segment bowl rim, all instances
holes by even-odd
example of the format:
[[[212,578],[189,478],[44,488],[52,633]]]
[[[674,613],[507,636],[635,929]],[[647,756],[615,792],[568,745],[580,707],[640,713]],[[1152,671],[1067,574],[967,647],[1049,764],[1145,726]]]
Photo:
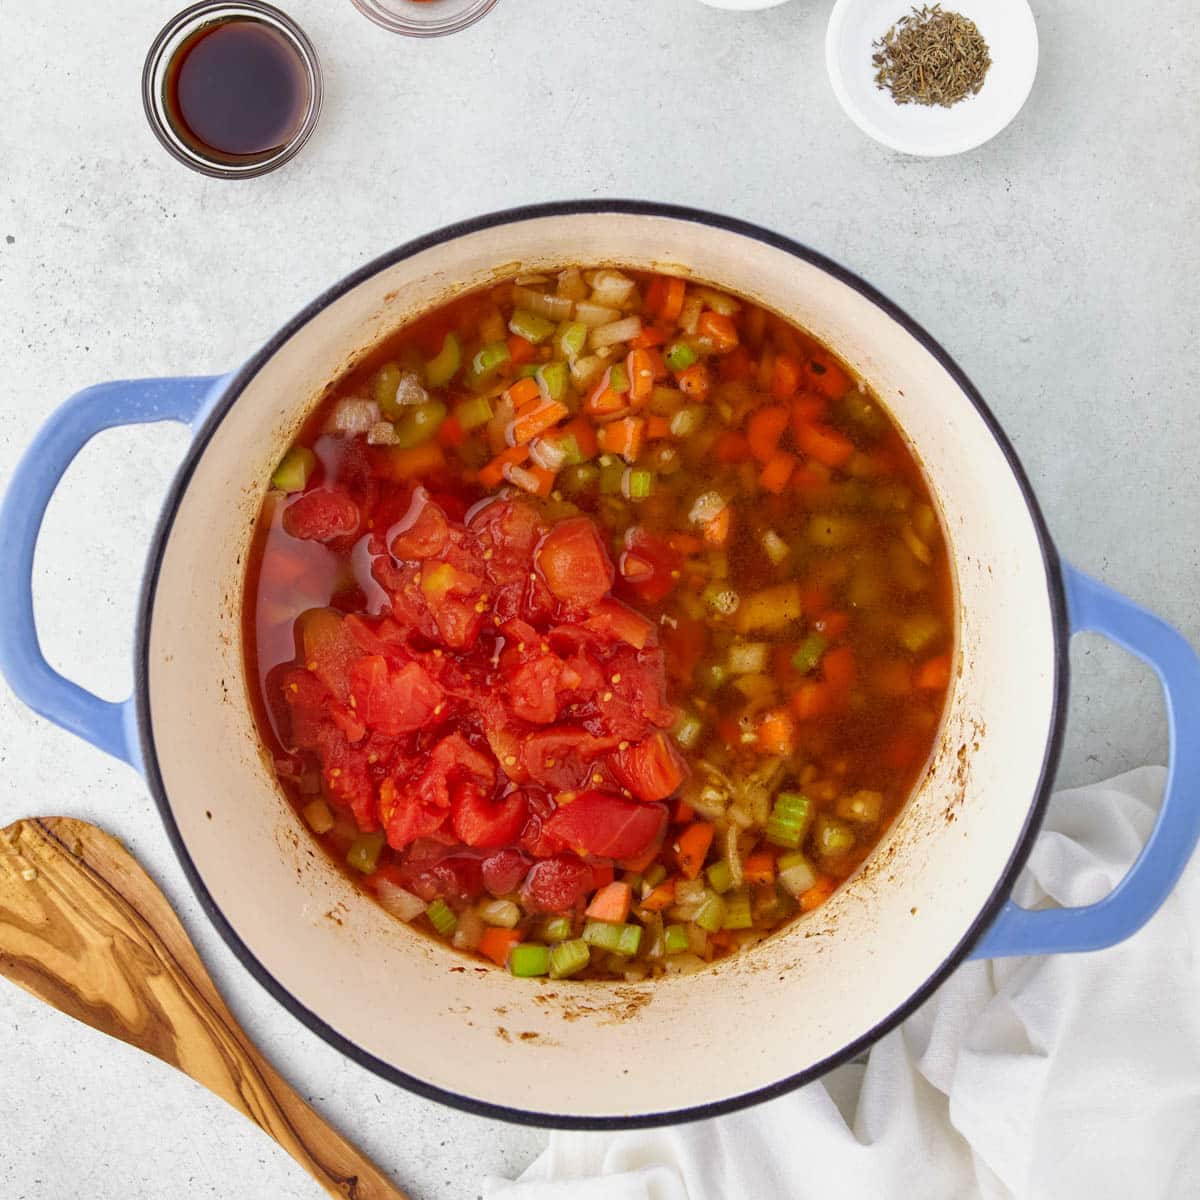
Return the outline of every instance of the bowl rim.
[[[138,736],[147,784],[184,873],[205,914],[252,977],[298,1021],[348,1058],[383,1079],[419,1095],[473,1115],[543,1128],[598,1131],[657,1127],[722,1116],[787,1094],[854,1058],[914,1012],[960,966],[1003,908],[1031,851],[1048,803],[1064,737],[1069,665],[1069,625],[1061,562],[1027,475],[1009,439],[976,388],[940,344],[897,305],[848,269],[797,241],[757,225],[709,211],[650,201],[589,199],[519,206],[451,224],[409,241],[373,259],[321,293],[263,344],[242,366],[226,377],[212,407],[201,423],[168,492],[150,546],[139,599],[134,642],[134,690]],[[157,586],[175,517],[195,469],[216,431],[252,379],[283,344],[332,303],[370,277],[397,263],[471,233],[542,218],[603,214],[664,218],[749,237],[807,262],[859,292],[897,322],[949,373],[986,425],[1012,471],[1034,527],[1042,557],[1054,638],[1053,682],[1050,727],[1039,776],[1019,838],[990,895],[959,942],[947,952],[939,967],[888,1015],[842,1049],[770,1085],[713,1102],[666,1111],[618,1116],[580,1116],[510,1107],[444,1089],[412,1075],[375,1056],[336,1031],[278,981],[245,944],[217,905],[189,852],[169,805],[158,761],[149,698],[149,638]]]

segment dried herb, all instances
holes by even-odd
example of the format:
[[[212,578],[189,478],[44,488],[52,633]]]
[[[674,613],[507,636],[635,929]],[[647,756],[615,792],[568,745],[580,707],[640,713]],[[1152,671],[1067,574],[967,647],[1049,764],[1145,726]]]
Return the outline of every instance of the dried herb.
[[[943,11],[940,4],[912,9],[911,13],[902,17],[874,46],[873,64],[877,69],[875,81],[878,88],[889,91],[897,104],[913,103],[949,107],[980,91],[991,62],[988,46],[974,22],[957,13]]]

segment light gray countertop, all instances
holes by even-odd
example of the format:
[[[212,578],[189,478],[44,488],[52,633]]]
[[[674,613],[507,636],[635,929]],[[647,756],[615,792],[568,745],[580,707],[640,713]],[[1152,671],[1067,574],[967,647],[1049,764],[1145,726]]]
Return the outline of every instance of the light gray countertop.
[[[1200,639],[1200,354],[1200,136],[1200,21],[1190,0],[1163,0],[1146,21],[1124,5],[1051,0],[1035,4],[1043,58],[1032,96],[1013,126],[985,148],[949,161],[904,159],[869,142],[842,116],[825,81],[822,43],[829,4],[800,0],[760,14],[719,13],[687,0],[506,0],[466,34],[423,44],[378,31],[342,0],[289,0],[324,61],[327,105],[313,141],[290,167],[254,182],[228,183],[192,175],[158,148],[142,116],[138,87],[143,54],[173,6],[153,1],[0,3],[0,485],[53,407],[85,384],[127,376],[216,372],[234,366],[317,292],[380,252],[432,228],[479,212],[552,198],[638,196],[710,208],[764,224],[819,249],[866,277],[936,335],[975,381],[1018,447],[1062,552]],[[58,1015],[0,981],[0,1178],[5,1198],[240,1196],[314,1197],[314,1184],[244,1120],[171,1070]],[[0,687],[0,824],[34,813],[88,817],[121,836],[171,896],[235,1012],[283,1074],[420,1200],[473,1198],[481,1171],[518,1172],[543,1145],[544,1134],[462,1115],[407,1095],[341,1058],[275,1004],[239,965],[199,912],[139,778],[29,713]],[[129,690],[131,628],[142,555],[185,435],[160,426],[102,434],[81,456],[52,505],[37,556],[37,606],[48,656],[84,684],[115,698]],[[1074,647],[1070,729],[1060,779],[1075,784],[1166,757],[1162,703],[1151,675],[1118,651],[1088,638]]]

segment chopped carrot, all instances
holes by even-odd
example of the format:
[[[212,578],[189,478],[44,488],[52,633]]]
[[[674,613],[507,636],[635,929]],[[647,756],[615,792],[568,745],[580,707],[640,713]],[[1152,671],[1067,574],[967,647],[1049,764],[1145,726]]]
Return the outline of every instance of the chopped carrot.
[[[850,625],[850,616],[847,612],[840,610],[827,610],[818,614],[813,623],[816,630],[829,640],[835,640],[845,635]],[[813,611],[811,608],[805,611]]]
[[[548,497],[552,491],[558,473],[536,464],[532,464],[527,467],[514,466],[509,468],[508,474],[512,481],[527,491],[542,498]],[[521,472],[523,477],[518,484],[517,478],[512,478],[517,472]]]
[[[742,863],[743,879],[747,884],[768,884],[774,882],[776,871],[776,860],[774,855],[766,851],[760,851],[745,858]]]
[[[667,535],[667,540],[670,546],[679,553],[685,556],[696,554],[703,548],[702,540],[690,534],[676,532]]]
[[[780,708],[766,711],[760,718],[757,728],[757,747],[760,753],[771,757],[791,755],[795,749],[796,739],[795,723],[790,713],[785,709]]]
[[[929,659],[919,667],[915,677],[915,686],[920,689],[935,690],[941,690],[947,687],[950,680],[951,668],[950,657],[946,653]]]
[[[796,398],[792,403],[792,419],[794,425],[817,423],[824,421],[827,415],[828,405],[824,398],[810,394],[805,394]]]
[[[647,350],[653,373],[653,377],[656,382],[667,380],[671,373],[661,349],[655,347]]]
[[[504,470],[506,466],[523,464],[528,458],[530,453],[528,445],[523,444],[511,447],[501,452],[478,472],[478,482],[485,488],[496,488],[505,477]]]
[[[656,275],[651,280],[648,286],[643,300],[642,311],[642,316],[661,316],[663,307],[667,296],[668,276]]]
[[[768,459],[759,476],[759,484],[765,490],[777,495],[783,492],[789,482],[797,461],[794,456],[783,452],[778,452]]]
[[[516,381],[506,390],[505,397],[512,405],[515,411],[528,404],[541,398],[540,390],[534,378],[527,377]]]
[[[507,337],[507,344],[509,352],[511,365],[519,366],[534,360],[537,355],[537,348],[535,344],[522,337],[514,334]]]
[[[666,439],[671,437],[671,423],[668,418],[651,414],[647,421],[646,428],[646,438],[650,441],[657,441]]]
[[[440,444],[447,447],[454,448],[463,445],[467,438],[467,434],[455,416],[449,416],[442,423],[437,432],[437,437]]]
[[[595,424],[581,417],[577,417],[562,427],[562,435],[574,437],[576,445],[582,458],[587,461],[596,456],[599,447]]]
[[[402,482],[415,478],[420,478],[436,472],[445,466],[445,457],[442,446],[433,439],[423,444],[412,448],[388,447],[372,448],[377,452],[371,456],[376,464],[376,473],[393,482]]]
[[[734,931],[722,929],[708,935],[708,941],[710,945],[720,949],[730,949],[735,943]]]
[[[632,899],[631,887],[627,882],[613,881],[596,892],[586,909],[586,916],[593,919],[617,923],[623,923],[628,916]]]
[[[517,930],[498,927],[489,927],[484,932],[478,946],[479,952],[502,968],[506,966],[509,954],[512,948],[521,941],[521,935]]]
[[[646,349],[663,345],[668,340],[669,332],[658,326],[645,325],[640,333],[631,340],[630,345],[638,349]]]
[[[740,345],[719,359],[718,370],[721,380],[727,382],[733,382],[746,380],[754,373],[753,361],[747,349]]]
[[[820,876],[815,884],[799,896],[799,905],[802,912],[809,912],[823,904],[832,894],[835,888],[835,881],[828,876]]]
[[[848,691],[855,681],[857,671],[854,652],[849,645],[841,645],[825,652],[821,659],[822,676],[828,686],[838,692]]]
[[[742,461],[750,456],[750,446],[744,435],[731,431],[726,431],[719,435],[713,445],[713,453],[718,462],[726,465]]]
[[[608,424],[600,430],[600,441],[606,451],[623,457],[627,462],[634,463],[640,452],[646,423],[644,419],[639,417],[624,417]]]
[[[526,443],[552,427],[569,415],[569,411],[565,405],[557,401],[543,402],[539,400],[518,409],[513,425],[513,441],[518,445]]]
[[[666,277],[666,289],[659,315],[665,323],[671,323],[677,320],[682,310],[686,287],[684,280],[677,277]]]
[[[814,355],[806,367],[807,386],[819,394],[832,399],[840,399],[850,387],[850,380],[844,371],[827,355]]]
[[[884,765],[892,769],[900,769],[913,765],[921,751],[921,741],[914,733],[900,733],[885,745],[882,752],[882,760]]]
[[[791,708],[796,717],[802,721],[815,719],[829,710],[831,700],[829,687],[826,683],[809,680],[801,683],[791,696]]]
[[[828,607],[831,598],[827,589],[819,585],[812,585],[803,589],[801,593],[802,612],[807,613],[820,612]]]
[[[752,454],[761,462],[766,463],[777,451],[779,441],[789,422],[789,413],[786,407],[769,405],[753,411],[747,423],[746,437]]]
[[[674,903],[675,895],[675,880],[671,878],[661,883],[642,899],[640,904],[641,908],[651,912],[660,912]]]
[[[614,874],[614,869],[611,861],[606,860],[598,862],[594,861],[589,864],[592,868],[592,877],[593,886],[598,889],[602,888],[613,882]]]
[[[738,345],[739,338],[736,326],[731,317],[710,311],[703,311],[698,319],[697,332],[702,337],[708,338],[713,344],[718,353],[731,350]]]
[[[831,468],[841,467],[854,453],[854,445],[848,438],[828,426],[819,424],[798,423],[793,432],[798,448],[811,458]]]
[[[774,374],[775,352],[769,348],[765,348],[760,355],[757,368],[756,382],[759,391],[770,393],[772,386]]]
[[[610,386],[611,369],[605,371],[596,385],[586,398],[583,407],[585,413],[594,416],[607,416],[622,412],[627,406],[627,401],[623,395],[612,390]]]
[[[678,824],[685,824],[690,822],[694,816],[694,811],[691,805],[687,803],[684,799],[680,798],[676,801],[676,806],[672,818],[672,822]]]
[[[679,388],[684,394],[695,400],[702,402],[707,398],[710,386],[709,374],[704,363],[698,362],[687,368],[678,375],[676,381]]]
[[[795,394],[799,387],[801,373],[800,366],[796,360],[788,355],[781,354],[775,359],[771,385],[771,393],[776,399],[787,400]]]
[[[652,360],[645,349],[633,348],[628,354],[626,360],[626,369],[629,382],[629,401],[634,408],[641,408],[649,398],[654,386],[654,376]]]
[[[709,545],[720,547],[727,543],[731,531],[732,519],[732,511],[731,506],[727,505],[719,513],[703,526],[702,531],[703,541]]]
[[[689,880],[697,878],[703,867],[705,859],[714,837],[714,827],[706,822],[695,822],[682,831],[678,836],[673,847],[676,853],[682,874]]]

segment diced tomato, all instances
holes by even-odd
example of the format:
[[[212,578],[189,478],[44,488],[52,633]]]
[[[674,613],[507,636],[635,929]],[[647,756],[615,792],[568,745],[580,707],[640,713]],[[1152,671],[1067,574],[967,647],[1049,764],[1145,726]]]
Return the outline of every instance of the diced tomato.
[[[428,492],[423,488],[417,488],[414,492],[408,510],[388,533],[391,537],[390,550],[397,559],[420,560],[435,557],[443,552],[449,539],[449,525],[445,512],[430,500]]]
[[[357,645],[341,614],[330,608],[309,609],[296,620],[301,640],[305,667],[313,673],[337,700],[344,704],[348,701],[350,690],[348,675],[358,649]]]
[[[517,890],[530,868],[532,860],[512,846],[498,851],[482,861],[482,875],[485,888],[495,896],[507,895]]]
[[[630,858],[641,853],[663,835],[667,821],[667,811],[664,805],[643,803],[600,791],[587,791],[556,811],[546,824],[546,832],[563,846],[587,854],[616,859]]]
[[[521,896],[526,908],[533,912],[566,912],[576,907],[591,888],[593,880],[593,869],[575,854],[563,853],[536,863],[531,869],[521,889]]]
[[[484,891],[482,864],[478,857],[465,854],[450,854],[432,862],[406,865],[407,888],[427,902],[439,897],[447,900],[472,901]]]
[[[617,600],[606,598],[596,603],[591,616],[582,624],[585,628],[624,642],[638,650],[643,649],[654,637],[654,625],[645,618]]]
[[[624,542],[626,549],[625,555],[632,556],[647,569],[632,576],[621,567],[625,584],[644,604],[660,604],[674,589],[678,583],[684,558],[673,548],[665,537],[651,533],[642,526],[636,524],[626,531]]]
[[[564,681],[565,666],[562,660],[553,655],[540,655],[516,669],[508,679],[506,685],[509,704],[514,715],[523,720],[538,724],[549,724],[556,719],[559,703],[559,693],[568,686]]]
[[[644,740],[610,756],[610,766],[620,782],[642,801],[659,801],[671,796],[689,775],[687,764],[671,739],[661,730]]]
[[[325,726],[325,707],[328,691],[314,674],[303,668],[292,668],[283,672],[278,685],[290,715],[291,737],[291,748],[316,750],[320,745],[319,733]]]
[[[357,658],[350,670],[350,693],[354,700],[357,715],[370,727],[390,736],[419,731],[427,725],[444,699],[444,692],[417,662],[409,662],[399,668],[392,668],[382,655],[370,655]]]
[[[452,802],[452,827],[457,837],[469,846],[481,848],[493,848],[507,845],[516,840],[526,820],[528,804],[521,791],[515,790],[497,799],[490,799],[473,783],[467,782],[457,787]]]
[[[354,500],[342,492],[319,489],[304,494],[291,501],[283,511],[282,524],[284,531],[291,536],[300,539],[327,542],[354,532],[359,524],[359,509]]]
[[[381,783],[379,791],[379,814],[384,826],[388,845],[400,851],[419,838],[427,837],[440,829],[445,822],[448,814],[448,806],[418,802],[417,798],[402,795],[403,782],[400,786],[390,776]]]
[[[614,569],[594,523],[586,517],[574,517],[558,522],[543,539],[536,553],[536,562],[550,590],[558,600],[580,605],[594,604],[607,594],[613,584]]]
[[[615,737],[594,737],[580,727],[558,726],[530,734],[521,746],[520,757],[525,769],[532,778],[547,787],[558,790],[579,788],[587,779],[596,760],[616,746],[619,739]]]

